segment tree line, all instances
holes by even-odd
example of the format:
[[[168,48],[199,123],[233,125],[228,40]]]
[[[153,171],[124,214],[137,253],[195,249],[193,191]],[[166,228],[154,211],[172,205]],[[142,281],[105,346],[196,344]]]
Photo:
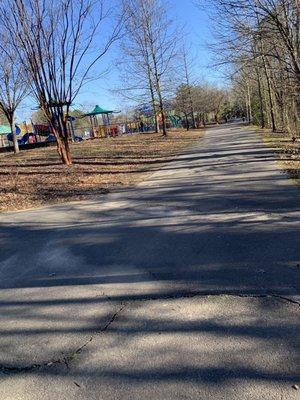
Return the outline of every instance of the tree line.
[[[172,101],[177,112],[184,117],[188,129],[206,123],[209,114],[215,121],[234,113],[247,116],[248,120],[276,130],[280,129],[295,135],[299,133],[300,102],[299,97],[300,74],[299,23],[299,0],[214,0],[212,9],[215,27],[219,30],[218,40],[214,47],[216,64],[228,66],[232,84],[230,90],[220,89],[195,79],[185,38],[184,30],[171,16],[169,3],[162,0],[115,0],[114,7],[104,0],[2,0],[0,6],[0,46],[2,54],[0,61],[0,110],[9,122],[14,138],[14,150],[18,152],[18,143],[15,132],[15,116],[17,108],[26,96],[33,97],[57,139],[57,149],[63,163],[67,165],[72,164],[68,133],[68,116],[76,98],[87,82],[101,78],[101,64],[114,43],[118,43],[118,60],[115,65],[119,68],[122,87],[117,88],[124,98],[137,104],[150,103],[154,115],[161,115],[161,127],[155,119],[155,130],[167,135],[166,116],[166,103]]]
[[[214,48],[218,65],[228,66],[232,81],[232,90],[237,100],[243,103],[249,120],[262,126],[271,128],[273,132],[280,130],[294,137],[299,136],[300,123],[300,0],[213,0],[212,16],[218,29],[217,38]]]
[[[175,93],[174,73],[178,65],[178,35],[176,23],[169,17],[168,3],[161,0],[117,0],[113,3],[118,7],[109,6],[109,0],[2,0],[0,7],[0,45],[4,55],[0,63],[0,108],[7,118],[13,135],[15,152],[19,152],[15,129],[15,113],[23,99],[28,95],[34,98],[56,138],[58,152],[64,164],[72,165],[68,134],[68,118],[71,106],[84,85],[92,79],[98,78],[99,65],[114,43],[118,41],[122,55],[120,64],[122,79],[128,88],[123,87],[123,95],[132,96],[135,102],[142,98],[151,101],[154,115],[160,114],[162,122],[162,134],[167,135],[165,102]],[[158,121],[154,129],[159,130]]]
[[[187,128],[195,128],[201,124],[205,125],[209,115],[213,115],[217,123],[223,107],[230,103],[227,91],[215,87],[197,79],[193,75],[192,66],[183,28],[170,17],[170,4],[160,0],[122,0],[122,13],[126,22],[123,36],[121,40],[121,47],[122,57],[118,64],[123,85],[116,91],[126,98],[136,103],[149,103],[152,107],[153,115],[161,114],[162,119],[161,127],[163,135],[167,135],[166,122],[166,109],[171,103],[174,110],[183,117]],[[160,130],[156,120],[155,131]]]

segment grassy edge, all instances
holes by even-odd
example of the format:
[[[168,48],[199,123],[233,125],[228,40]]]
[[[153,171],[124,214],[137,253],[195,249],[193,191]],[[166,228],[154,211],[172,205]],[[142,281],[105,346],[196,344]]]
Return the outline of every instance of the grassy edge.
[[[279,165],[281,170],[283,170],[288,178],[298,185],[300,185],[300,177],[296,178],[291,175],[290,170],[288,163],[282,160],[280,155],[283,150],[281,142],[279,138],[275,136],[271,136],[271,132],[268,128],[263,129],[257,126],[253,125],[252,126],[248,125],[247,129],[256,133],[260,134],[261,137],[266,146],[272,151],[276,159],[277,164]],[[275,150],[280,150],[278,151]]]

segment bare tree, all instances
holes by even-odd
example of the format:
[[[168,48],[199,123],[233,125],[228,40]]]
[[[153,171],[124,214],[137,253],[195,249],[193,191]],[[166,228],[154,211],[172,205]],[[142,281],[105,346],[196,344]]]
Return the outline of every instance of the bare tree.
[[[193,88],[192,92],[194,108],[195,112],[197,115],[197,120],[198,124],[203,124],[201,125],[205,126],[207,118],[207,116],[211,111],[210,105],[208,100],[209,98],[209,86],[206,84],[201,84],[203,85],[198,85]]]
[[[222,107],[227,100],[226,97],[226,91],[218,88],[213,88],[211,87],[209,91],[209,97],[210,109],[214,116],[214,119],[217,124],[219,123],[219,115],[221,111]]]
[[[191,61],[189,59],[189,54],[185,45],[182,48],[181,55],[182,61],[181,59],[185,86],[185,92],[186,100],[188,105],[189,111],[192,121],[192,128],[194,129],[196,128],[195,115],[193,98],[192,91],[191,65],[192,65]]]
[[[275,131],[279,125],[288,132],[299,133],[300,118],[300,0],[214,0],[213,17],[217,32],[216,56],[219,64],[230,64],[233,68],[232,75],[244,76],[244,79],[239,79],[241,85],[245,86],[248,98],[248,115],[258,110],[262,127],[266,123]],[[257,108],[257,98],[259,103]]]
[[[161,114],[163,135],[167,135],[165,108],[164,103],[169,88],[170,80],[170,75],[172,71],[174,61],[177,55],[177,46],[176,35],[174,34],[173,23],[168,16],[167,5],[160,0],[123,0],[123,10],[126,17],[127,53],[130,57],[136,71],[138,70],[141,75],[145,77],[144,81],[146,86],[150,93],[153,110],[157,111]]]
[[[72,162],[69,144],[68,125],[68,116],[71,105],[85,83],[96,76],[91,77],[95,65],[103,57],[118,38],[121,30],[121,24],[116,24],[108,33],[108,26],[103,23],[110,17],[111,9],[105,9],[104,0],[18,0],[3,0],[0,7],[0,21],[10,36],[23,66],[28,75],[28,79],[39,106],[43,111],[57,140],[57,149],[63,163],[70,166]]]
[[[178,78],[177,78],[181,83],[177,88],[176,92],[175,101],[176,111],[180,114],[182,114],[185,120],[186,129],[189,130],[191,126],[194,130],[196,128],[195,107],[194,103],[196,98],[197,86],[195,83],[196,81],[193,77],[193,61],[194,61],[191,57],[191,51],[187,48],[186,44],[183,44],[179,52],[177,74]]]
[[[193,100],[194,110],[204,127],[206,123],[209,116],[211,121],[212,120],[218,123],[219,121],[219,115],[221,111],[224,106],[228,101],[227,94],[225,90],[217,88],[208,84],[205,83],[191,87],[191,91]]]
[[[17,109],[22,101],[28,93],[28,87],[24,81],[24,73],[23,66],[19,61],[15,50],[5,35],[0,33],[1,42],[0,47],[2,53],[0,60],[0,109],[6,118],[9,124],[11,130],[13,141],[14,152],[19,153],[19,148],[15,125],[15,114]]]
[[[192,92],[194,88],[188,85],[180,85],[177,90],[175,100],[175,104],[176,112],[183,115],[184,116],[186,129],[189,130],[190,128],[190,123],[189,119],[191,116],[192,120],[192,126],[194,129],[195,125],[195,123],[194,106],[191,110],[191,101],[193,102]]]
[[[138,104],[150,102],[152,106],[152,109],[155,122],[155,131],[158,132],[159,128],[157,120],[157,100],[152,71],[151,58],[146,34],[142,23],[143,13],[137,8],[138,2],[129,0],[123,0],[123,4],[122,13],[125,17],[126,22],[125,27],[125,34],[122,39],[121,46],[122,57],[117,63],[121,71],[121,79],[123,83],[122,87],[118,89],[122,96]]]

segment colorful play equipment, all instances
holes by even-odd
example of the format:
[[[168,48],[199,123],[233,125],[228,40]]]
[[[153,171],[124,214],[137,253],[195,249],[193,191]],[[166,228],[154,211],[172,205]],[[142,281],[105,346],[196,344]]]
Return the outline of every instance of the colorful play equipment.
[[[33,144],[41,141],[40,135],[34,128],[34,124],[27,124],[23,123],[21,124],[15,125],[17,139],[19,145]],[[0,125],[0,147],[7,147],[12,146],[13,140],[13,136],[10,127],[4,125]],[[51,141],[53,140],[50,133],[48,127],[45,137],[45,141]]]
[[[180,128],[182,125],[182,118],[180,116],[176,115],[174,115],[168,114],[168,119],[169,119],[172,126],[172,127],[176,128]]]
[[[0,125],[0,147],[6,147],[7,145],[7,134],[11,133],[10,132],[10,128],[4,125]]]
[[[162,117],[160,113],[153,113],[153,107],[151,103],[142,104],[134,109],[129,117],[125,117],[111,118],[112,114],[116,113],[115,111],[104,109],[97,104],[91,112],[77,116],[68,116],[68,128],[70,140],[76,143],[85,140],[96,138],[115,137],[119,135],[145,133],[154,131],[157,124],[161,129],[162,123]],[[16,132],[19,145],[26,145],[56,142],[56,138],[48,124],[35,124],[31,121],[30,123],[23,122],[16,125]],[[166,106],[167,111],[165,117],[168,129],[177,128],[181,128],[183,124],[182,118],[176,114],[174,109],[168,103]],[[0,125],[0,147],[11,147],[13,143],[13,136],[8,126]],[[81,123],[76,124],[76,120],[87,117],[91,121],[85,125]]]
[[[115,112],[108,110],[106,110],[102,108],[98,105],[96,105],[94,109],[89,113],[83,115],[85,116],[82,117],[89,117],[90,119],[92,129],[91,136],[95,138],[96,137],[104,137],[109,135],[113,133],[112,128],[110,125],[110,120],[109,116],[113,114]],[[102,125],[100,122],[98,118],[100,115],[102,118]]]

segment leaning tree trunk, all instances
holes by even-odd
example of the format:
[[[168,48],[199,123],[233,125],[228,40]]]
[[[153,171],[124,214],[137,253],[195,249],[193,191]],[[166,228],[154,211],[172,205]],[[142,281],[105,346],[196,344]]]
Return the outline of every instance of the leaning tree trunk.
[[[273,102],[271,85],[270,78],[268,74],[266,66],[264,66],[265,70],[267,86],[267,90],[269,99],[270,109],[270,113],[272,128],[272,132],[276,132],[276,125],[274,111],[274,106]]]

